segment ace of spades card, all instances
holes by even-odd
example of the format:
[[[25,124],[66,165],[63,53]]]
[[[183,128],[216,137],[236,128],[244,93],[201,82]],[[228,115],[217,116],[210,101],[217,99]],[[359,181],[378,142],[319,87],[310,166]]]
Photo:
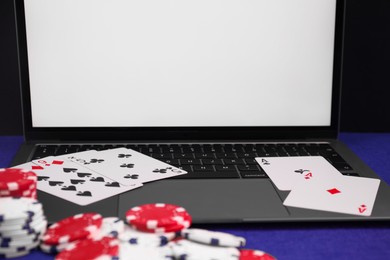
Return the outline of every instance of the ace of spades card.
[[[180,169],[143,154],[127,148],[118,148],[102,151],[90,151],[76,154],[72,154],[61,157],[81,165],[89,169],[99,173],[116,181],[124,185],[130,185],[137,181],[143,183],[176,176],[187,173],[186,171]]]
[[[28,163],[16,166],[13,168],[20,168],[32,170],[38,175],[37,189],[61,198],[82,206],[90,204],[107,198],[116,195],[142,186],[142,184],[135,182],[131,185],[125,186],[111,179],[101,175],[82,166],[73,162],[60,160],[53,157],[49,157],[38,160]]]

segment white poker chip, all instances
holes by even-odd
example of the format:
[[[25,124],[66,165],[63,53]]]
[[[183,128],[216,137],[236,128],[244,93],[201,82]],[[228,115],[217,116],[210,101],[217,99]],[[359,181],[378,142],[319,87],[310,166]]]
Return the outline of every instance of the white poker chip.
[[[171,244],[173,255],[175,259],[198,260],[238,260],[240,256],[240,252],[237,248],[231,247],[221,247],[202,244],[194,242],[187,240],[182,240]]]
[[[25,221],[24,223],[20,224],[4,225],[0,225],[0,235],[2,232],[9,231],[24,229],[31,228],[36,228],[39,224],[45,220],[45,216],[41,215],[43,216],[38,216],[35,218],[31,219],[31,221]]]
[[[0,232],[1,236],[4,237],[13,237],[30,235],[35,234],[41,234],[45,232],[48,223],[47,220],[44,220],[39,223],[38,223],[33,227],[27,227],[23,229],[16,230],[4,231]]]
[[[119,250],[119,259],[122,260],[128,260],[139,259],[162,260],[173,259],[173,253],[170,247],[167,246],[163,247],[157,247],[143,246],[133,245],[126,243],[120,243]]]
[[[36,241],[27,245],[21,246],[16,246],[4,247],[0,247],[0,255],[3,254],[10,254],[19,252],[26,251],[28,252],[37,247],[40,243],[39,239],[38,241]]]
[[[181,231],[181,236],[187,239],[192,241],[214,246],[235,247],[244,247],[246,242],[245,238],[222,232],[211,231],[203,229],[198,229],[192,228],[190,229],[186,229]]]
[[[148,233],[136,230],[135,229],[128,226],[126,226],[124,232],[120,234],[118,238],[119,238],[121,242],[127,243],[133,245],[147,246],[160,247],[166,245],[169,241],[173,240],[176,236],[175,232],[161,233]]]
[[[103,220],[102,225],[100,229],[100,235],[103,236],[108,236],[117,238],[120,234],[124,232],[125,228],[125,224],[124,221],[117,217],[104,217]]]
[[[2,222],[0,222],[0,227],[8,226],[21,225],[22,225],[33,222],[34,221],[37,219],[41,219],[41,218],[45,217],[42,210],[42,212],[38,212],[37,214],[33,214],[29,217],[25,219],[19,219],[5,220]]]
[[[42,214],[43,210],[42,209],[42,204],[37,201],[37,200],[30,198],[18,197],[20,198],[9,197],[0,198],[0,223],[7,222],[7,224],[22,223],[28,219],[36,215]]]

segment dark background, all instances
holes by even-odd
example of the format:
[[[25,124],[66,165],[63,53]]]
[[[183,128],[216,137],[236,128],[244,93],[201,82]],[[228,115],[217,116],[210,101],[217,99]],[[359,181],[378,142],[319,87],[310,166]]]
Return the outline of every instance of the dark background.
[[[345,42],[344,73],[342,94],[341,125],[341,131],[356,132],[390,132],[390,0],[349,0],[347,4]],[[15,24],[13,14],[13,0],[0,0],[0,135],[22,135],[22,127],[21,105],[19,95],[15,30]]]

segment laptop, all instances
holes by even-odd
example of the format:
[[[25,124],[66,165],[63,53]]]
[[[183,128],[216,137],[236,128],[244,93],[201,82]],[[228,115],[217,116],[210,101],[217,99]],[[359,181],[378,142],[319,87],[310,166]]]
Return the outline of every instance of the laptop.
[[[380,178],[343,144],[337,140],[342,76],[343,27],[345,0],[253,0],[143,1],[121,0],[15,0],[20,76],[22,95],[25,142],[20,148],[12,164],[17,165],[34,159],[92,149],[102,150],[117,147],[131,148],[186,170],[188,174],[179,177],[145,184],[142,188],[131,191],[85,206],[80,206],[43,192],[38,193],[50,221],[56,221],[72,214],[95,211],[107,216],[124,216],[126,210],[136,205],[159,202],[181,205],[191,213],[194,223],[294,222],[302,221],[390,220],[390,189],[386,183],[381,182],[372,215],[365,217],[282,206],[288,192],[277,189],[255,161],[254,157],[320,155],[324,157],[344,175]]]

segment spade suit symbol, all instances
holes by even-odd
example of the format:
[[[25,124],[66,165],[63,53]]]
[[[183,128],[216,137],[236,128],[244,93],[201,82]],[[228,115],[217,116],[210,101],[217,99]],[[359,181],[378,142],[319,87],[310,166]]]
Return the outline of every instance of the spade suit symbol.
[[[89,180],[91,181],[98,182],[104,182],[105,181],[103,177],[93,177]]]
[[[85,191],[83,192],[79,192],[75,195],[80,196],[92,196],[92,193],[89,191]]]
[[[167,169],[157,169],[153,170],[153,172],[158,173],[163,173],[161,174],[167,173]]]
[[[66,186],[62,188],[61,189],[61,190],[72,191],[76,191],[76,187],[72,185],[70,186]]]
[[[104,162],[104,159],[91,159],[89,163],[99,163]]]
[[[83,173],[79,172],[78,174],[77,172],[77,176],[81,178],[86,177],[92,176],[91,175],[91,173]]]
[[[59,181],[49,181],[49,185],[52,186],[60,186],[65,182]]]
[[[66,173],[73,173],[77,171],[77,169],[75,168],[63,168],[63,171]]]
[[[86,181],[85,180],[75,179],[71,179],[71,183],[74,184],[82,184]]]
[[[120,184],[117,182],[110,182],[112,183],[109,182],[105,184],[105,186],[110,187],[120,187]]]

